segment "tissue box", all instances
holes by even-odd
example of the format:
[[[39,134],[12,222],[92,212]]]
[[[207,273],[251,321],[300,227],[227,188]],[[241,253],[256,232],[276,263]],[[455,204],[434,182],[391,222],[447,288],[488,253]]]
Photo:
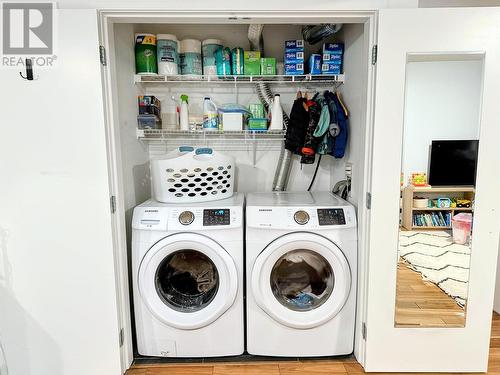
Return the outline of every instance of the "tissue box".
[[[324,43],[323,46],[323,53],[342,55],[344,50],[344,44],[342,43]]]
[[[259,75],[261,74],[260,67],[260,52],[256,51],[244,51],[244,74],[247,75]]]
[[[285,51],[284,60],[285,63],[303,63],[304,61],[304,52],[302,51]]]
[[[289,40],[285,41],[285,51],[303,51],[304,49],[304,40]]]
[[[243,113],[230,112],[228,113],[222,113],[221,117],[222,123],[222,130],[225,131],[239,131],[243,130]]]
[[[285,63],[285,75],[303,75],[304,73],[304,64],[302,63]]]
[[[260,65],[261,74],[264,75],[276,75],[276,59],[274,58],[261,58],[260,61]]]

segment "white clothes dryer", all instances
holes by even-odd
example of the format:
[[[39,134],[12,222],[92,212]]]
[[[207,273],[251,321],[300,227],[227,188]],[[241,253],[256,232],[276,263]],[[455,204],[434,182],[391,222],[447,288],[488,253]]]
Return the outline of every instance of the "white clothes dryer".
[[[149,356],[182,357],[202,357],[240,355],[244,350],[243,274],[244,263],[243,246],[244,194],[236,194],[230,198],[218,201],[186,205],[158,203],[150,200],[136,207],[133,214],[132,263],[133,290],[138,354]]]
[[[250,354],[273,356],[326,356],[351,354],[353,350],[356,300],[357,256],[357,227],[354,206],[328,192],[275,192],[271,193],[252,193],[247,195],[246,214],[247,350]]]

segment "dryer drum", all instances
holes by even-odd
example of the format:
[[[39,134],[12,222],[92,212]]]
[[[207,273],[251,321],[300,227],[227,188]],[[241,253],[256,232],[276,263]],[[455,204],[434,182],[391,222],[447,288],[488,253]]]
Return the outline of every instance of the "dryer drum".
[[[161,262],[156,272],[155,279],[156,290],[161,299],[166,305],[175,310],[188,313],[198,311],[210,304],[215,297],[217,293],[219,285],[219,278],[216,266],[206,255],[194,250],[187,249],[172,253]]]
[[[271,272],[270,278],[271,288],[274,295],[279,302],[284,306],[294,311],[308,311],[317,308],[327,301],[332,293],[334,285],[334,274],[331,266],[325,258],[319,254],[313,251],[305,249],[298,249],[286,253],[278,259]]]

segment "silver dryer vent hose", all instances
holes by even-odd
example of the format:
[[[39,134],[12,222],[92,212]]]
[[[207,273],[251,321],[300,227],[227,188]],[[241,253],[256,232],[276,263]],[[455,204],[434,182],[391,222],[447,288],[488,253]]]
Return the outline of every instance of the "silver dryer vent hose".
[[[272,191],[286,191],[290,171],[292,156],[292,152],[286,149],[285,150],[284,144],[281,149],[274,177]],[[254,25],[249,25],[248,33],[248,37],[250,44],[252,50],[263,52],[264,48],[264,43],[262,33],[264,25],[252,24]],[[256,89],[258,97],[261,102],[268,111],[271,107],[274,96],[269,85],[259,81],[256,85]],[[289,116],[283,111],[283,121],[285,130],[288,126],[289,122]]]

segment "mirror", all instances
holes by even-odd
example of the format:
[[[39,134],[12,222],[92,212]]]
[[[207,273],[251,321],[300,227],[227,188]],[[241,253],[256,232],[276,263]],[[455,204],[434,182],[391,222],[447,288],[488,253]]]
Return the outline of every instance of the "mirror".
[[[467,298],[470,262],[475,181],[479,132],[483,63],[481,54],[461,55],[409,55],[407,59],[404,126],[400,199],[400,218],[395,317],[395,327],[464,327],[466,322]]]

